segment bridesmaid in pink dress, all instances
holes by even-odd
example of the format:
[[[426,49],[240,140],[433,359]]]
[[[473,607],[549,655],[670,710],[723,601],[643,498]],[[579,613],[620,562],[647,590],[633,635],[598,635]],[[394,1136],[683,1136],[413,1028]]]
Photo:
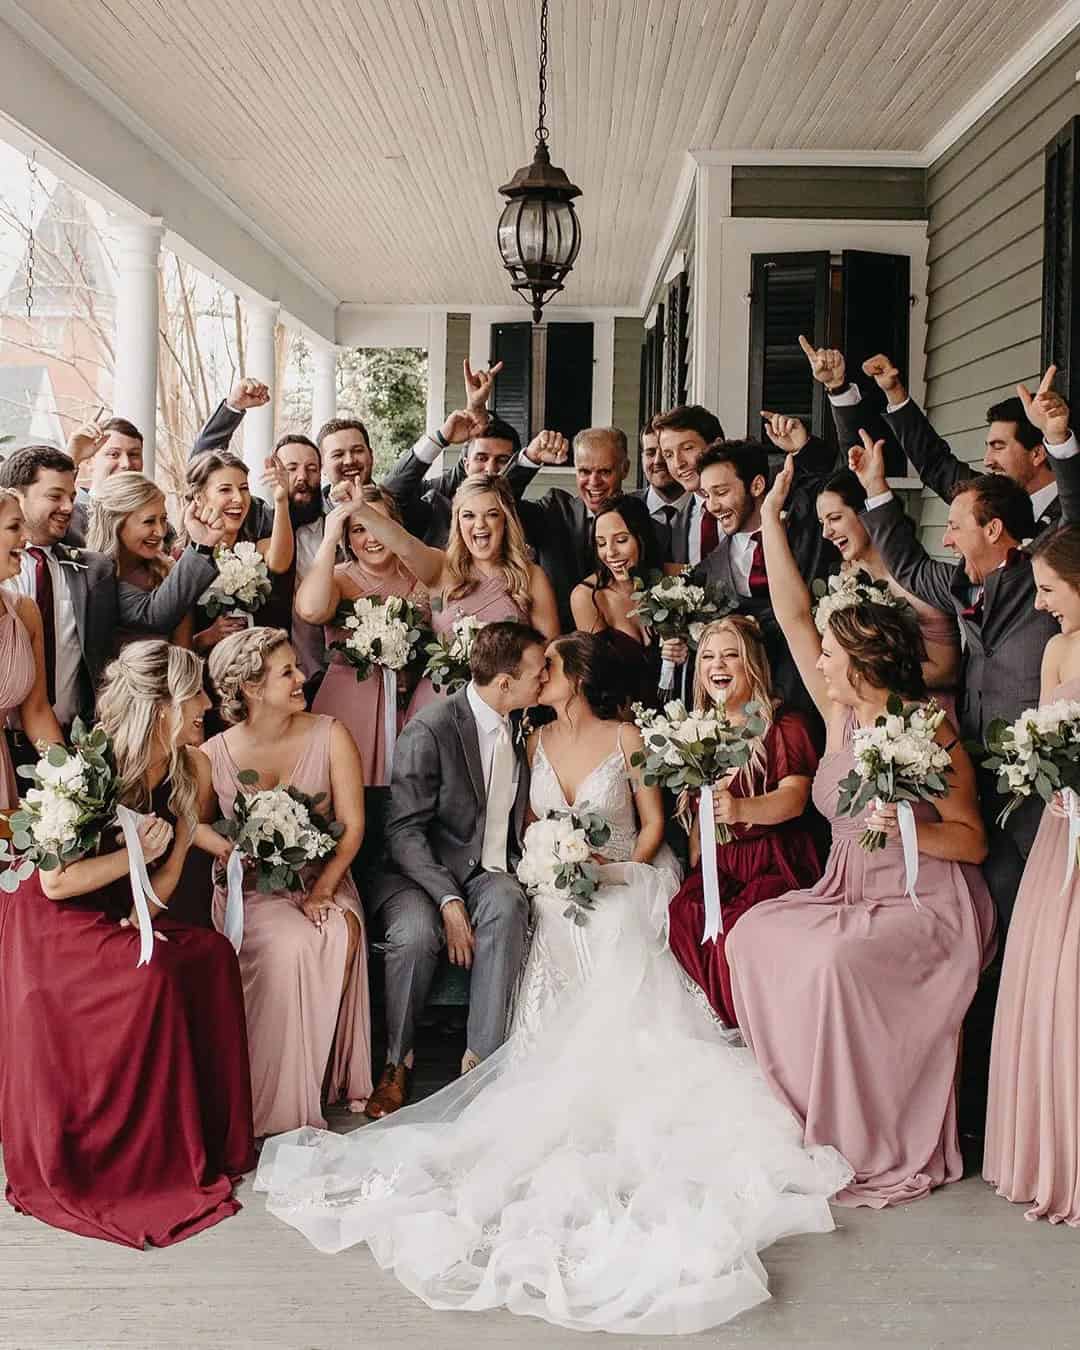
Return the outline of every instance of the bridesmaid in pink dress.
[[[909,703],[925,696],[916,623],[911,610],[867,603],[837,611],[820,637],[810,615],[810,597],[794,562],[779,515],[793,476],[789,465],[781,472],[763,507],[763,538],[775,612],[809,691],[827,724],[827,746],[814,783],[814,802],[833,826],[833,841],[823,877],[816,885],[760,904],[743,916],[727,942],[737,1020],[774,1092],[804,1123],[806,1144],[831,1143],[850,1161],[856,1176],[837,1202],[878,1207],[916,1199],[963,1174],[956,1127],[954,1086],[961,1024],[992,946],[993,908],[977,867],[987,852],[970,760],[946,723],[938,735],[952,753],[950,792],[935,805],[917,805],[919,855],[918,906],[905,894],[905,872],[894,807],[882,806],[860,819],[836,815],[838,785],[852,767],[851,739],[856,726],[872,725],[893,692]],[[857,840],[867,826],[885,831],[889,842],[881,852],[866,853]]]
[[[42,618],[35,601],[0,588],[0,716],[6,721],[15,713],[28,740],[35,745],[41,742],[62,743],[63,737],[48,699],[44,640]],[[7,582],[19,574],[21,567],[20,551],[26,544],[26,535],[21,507],[16,493],[10,489],[0,489],[0,582]],[[0,731],[0,813],[13,810],[27,784],[19,785],[11,759],[6,736]]]
[[[955,690],[959,674],[961,652],[959,630],[955,616],[936,609],[904,589],[891,575],[859,517],[866,504],[866,493],[856,474],[845,468],[828,479],[817,499],[817,511],[824,539],[836,548],[842,559],[841,571],[860,570],[887,582],[892,592],[906,600],[916,613],[925,650],[922,666],[926,686],[951,719],[955,721]]]
[[[428,588],[432,596],[433,628],[437,634],[449,633],[457,620],[470,615],[484,624],[505,620],[528,622],[550,640],[560,633],[557,603],[550,580],[530,556],[511,491],[502,477],[478,475],[464,479],[455,495],[447,550],[433,548],[420,541],[394,520],[362,501],[353,503],[354,519],[365,527],[369,535],[381,542]],[[439,696],[426,677],[418,685],[407,711],[407,719]]]
[[[390,784],[390,767],[386,754],[385,688],[384,672],[378,668],[363,681],[357,681],[355,669],[330,645],[345,638],[345,631],[330,624],[342,603],[365,597],[384,599],[394,596],[403,597],[430,617],[427,591],[396,555],[374,538],[357,518],[351,502],[334,508],[325,519],[323,539],[311,567],[296,591],[295,612],[308,624],[325,625],[325,648],[329,657],[326,673],[312,706],[312,712],[334,716],[349,730],[360,752],[367,787],[384,787]],[[401,522],[395,499],[373,484],[361,488],[362,498],[374,511]],[[335,565],[337,550],[344,539],[349,562]],[[399,711],[396,718],[399,733],[405,721]],[[401,671],[398,679],[407,678],[409,672]]]
[[[249,1036],[255,1133],[260,1137],[310,1125],[325,1128],[322,1102],[347,1101],[352,1111],[361,1111],[371,1091],[370,1023],[365,939],[360,901],[349,870],[364,833],[363,776],[358,752],[347,730],[331,718],[304,712],[304,676],[284,630],[253,628],[223,639],[211,654],[210,673],[228,729],[205,743],[214,792],[224,815],[232,813],[242,770],[257,771],[262,789],[286,783],[309,795],[326,794],[320,808],[345,827],[334,854],[307,871],[305,893],[262,893],[245,884],[243,941],[239,952]],[[226,891],[219,883],[213,897],[214,926],[224,928]],[[223,863],[232,847],[223,840],[217,854]],[[213,800],[206,802],[202,819],[213,819]],[[197,843],[210,847],[202,830]]]
[[[1068,820],[1059,799],[1046,809],[1024,871],[1008,933],[993,1031],[983,1175],[1008,1200],[1032,1205],[1025,1217],[1080,1227],[1080,871],[1074,870],[1068,886],[1064,885],[1069,833]],[[1080,699],[1080,526],[1064,526],[1046,537],[1032,548],[1037,608],[1057,616],[1063,631],[1047,644],[1042,667],[1042,703]]]

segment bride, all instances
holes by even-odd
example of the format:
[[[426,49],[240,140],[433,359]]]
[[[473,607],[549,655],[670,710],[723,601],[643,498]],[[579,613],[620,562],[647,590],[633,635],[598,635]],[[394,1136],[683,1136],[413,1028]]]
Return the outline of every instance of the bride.
[[[266,1141],[255,1187],[269,1192],[268,1208],[328,1253],[365,1241],[378,1262],[433,1308],[472,1310],[501,1306],[572,1329],[657,1334],[696,1332],[726,1320],[769,1297],[759,1251],[787,1234],[832,1230],[828,1198],[850,1180],[850,1168],[831,1147],[803,1148],[795,1119],[774,1100],[747,1050],[738,1047],[686,987],[666,943],[666,915],[679,881],[673,858],[661,845],[663,817],[659,790],[638,784],[628,762],[641,736],[614,718],[619,660],[605,638],[577,634],[556,639],[548,649],[549,677],[542,695],[557,719],[530,738],[531,810],[536,817],[571,808],[603,815],[612,828],[594,908],[583,927],[562,916],[566,904],[540,897],[534,903],[535,930],[506,1044],[477,1068],[429,1099],[345,1136],[307,1128]]]

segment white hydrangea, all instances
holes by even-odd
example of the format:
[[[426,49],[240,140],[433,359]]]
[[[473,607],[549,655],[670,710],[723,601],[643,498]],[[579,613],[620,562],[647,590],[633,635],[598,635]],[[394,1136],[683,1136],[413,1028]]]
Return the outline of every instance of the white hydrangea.
[[[396,671],[404,668],[410,660],[414,644],[410,627],[401,617],[403,605],[397,597],[385,601],[363,598],[352,601],[352,611],[343,622],[347,633],[344,645],[353,656],[364,663],[373,663]]]
[[[63,764],[55,765],[49,762],[47,756],[42,758],[36,767],[38,776],[43,784],[61,787],[72,793],[84,791],[86,784],[85,776],[87,765],[79,754],[69,754]]]
[[[54,783],[42,788],[30,788],[23,797],[27,807],[33,811],[36,817],[30,827],[30,832],[36,844],[56,851],[65,844],[73,842],[77,837],[76,823],[82,814],[82,809],[79,803],[66,795],[64,789]]]
[[[865,570],[854,568],[835,574],[829,578],[826,591],[818,600],[813,612],[816,627],[820,633],[824,633],[831,617],[838,611],[863,603],[874,603],[898,608],[905,603],[900,597],[896,596],[886,584],[876,580]]]
[[[253,612],[268,598],[271,588],[269,571],[265,560],[254,543],[240,540],[230,548],[219,548],[215,555],[219,574],[201,597],[199,603],[203,605],[214,604],[220,609],[232,607]]]
[[[323,856],[334,847],[334,841],[313,826],[308,808],[294,797],[281,785],[272,789],[261,790],[246,798],[247,808],[246,843],[252,854],[256,853],[260,843],[271,843],[276,846],[269,856],[258,854],[269,865],[284,864],[283,850],[302,849],[308,862]],[[279,846],[275,839],[275,835],[281,839]]]

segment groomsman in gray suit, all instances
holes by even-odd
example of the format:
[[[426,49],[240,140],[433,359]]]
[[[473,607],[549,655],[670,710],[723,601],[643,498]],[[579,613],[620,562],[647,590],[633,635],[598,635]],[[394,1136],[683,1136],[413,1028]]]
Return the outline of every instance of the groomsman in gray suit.
[[[503,622],[486,625],[475,638],[470,659],[472,680],[464,689],[423,709],[405,727],[395,749],[386,840],[392,870],[379,877],[369,894],[368,906],[377,941],[385,953],[387,1064],[365,1111],[377,1119],[405,1105],[417,1017],[424,1006],[444,942],[451,962],[472,970],[464,1073],[498,1048],[504,1039],[510,999],[524,952],[528,908],[526,895],[513,870],[520,853],[529,788],[529,768],[515,737],[509,714],[535,704],[546,678],[545,638],[526,624]]]

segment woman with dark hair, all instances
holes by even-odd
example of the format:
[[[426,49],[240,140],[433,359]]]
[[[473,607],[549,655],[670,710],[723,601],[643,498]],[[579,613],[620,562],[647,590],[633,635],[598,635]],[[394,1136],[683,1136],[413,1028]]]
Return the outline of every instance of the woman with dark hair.
[[[983,1168],[984,1177],[1009,1201],[1032,1204],[1026,1217],[1080,1227],[1080,1087],[1076,1070],[1080,1059],[1080,872],[1071,869],[1067,885],[1061,885],[1071,844],[1068,811],[1058,793],[1044,812],[1019,888],[1008,932],[994,1022]],[[1031,551],[1036,588],[1035,607],[1054,616],[1062,629],[1044,648],[1040,704],[1080,700],[1080,525],[1067,525],[1042,535]]]
[[[142,814],[137,837],[154,888],[148,911],[156,937],[150,962],[139,967],[140,923],[132,904],[131,859],[122,838],[103,837],[100,852],[51,871],[36,872],[0,904],[0,1125],[9,1200],[15,1208],[62,1229],[135,1247],[173,1245],[237,1212],[232,1185],[255,1161],[248,1054],[241,977],[234,950],[222,935],[181,923],[169,912],[198,827],[200,795],[209,787],[209,768],[198,752],[209,701],[203,691],[202,663],[194,654],[158,639],[129,643],[107,668],[98,697],[99,724],[110,737],[122,804]]]
[[[380,788],[390,785],[390,768],[386,753],[386,687],[381,670],[375,670],[361,683],[341,653],[330,649],[347,634],[332,623],[340,605],[366,596],[381,601],[397,595],[423,611],[430,622],[430,609],[427,590],[397,556],[367,529],[352,500],[334,508],[326,517],[322,542],[309,571],[298,587],[295,600],[296,613],[307,623],[325,625],[325,647],[329,657],[327,671],[312,705],[312,712],[336,717],[351,733],[363,760],[365,785]],[[384,490],[371,483],[359,489],[359,499],[373,511],[402,524],[397,501]],[[349,560],[340,564],[335,561],[342,543]],[[404,723],[400,714],[395,714],[399,733]]]
[[[813,883],[821,876],[821,860],[805,815],[819,757],[803,714],[783,708],[775,697],[762,634],[754,618],[735,614],[706,626],[699,640],[694,673],[694,709],[698,710],[722,704],[734,725],[745,724],[747,704],[756,704],[766,729],[754,742],[749,762],[712,793],[715,821],[731,830],[730,842],[718,843],[715,850],[722,932],[705,940],[705,899],[699,828],[696,818],[689,838],[692,870],[670,906],[670,946],[683,967],[705,994],[715,1013],[728,1025],[735,1025],[726,943],[737,921],[757,904]]]
[[[501,1307],[572,1329],[652,1336],[695,1331],[728,1319],[768,1296],[759,1250],[788,1233],[828,1231],[832,1226],[827,1199],[851,1174],[833,1149],[804,1150],[791,1114],[772,1098],[752,1062],[690,991],[665,942],[668,905],[679,881],[662,841],[664,821],[659,789],[645,785],[629,762],[642,743],[637,728],[618,722],[610,691],[620,655],[608,639],[577,633],[551,641],[541,699],[557,717],[528,740],[530,813],[560,830],[570,814],[602,816],[611,832],[594,856],[598,885],[588,910],[577,911],[568,890],[540,884],[532,897],[533,933],[506,1043],[446,1089],[346,1137],[304,1131],[265,1145],[255,1186],[270,1192],[269,1207],[328,1252],[366,1241],[380,1264],[433,1307],[472,1310]],[[535,867],[551,866],[550,843],[530,858]]]
[[[809,594],[792,556],[780,515],[792,477],[790,462],[778,476],[763,505],[763,538],[774,610],[805,685],[827,726],[826,750],[814,782],[813,802],[832,825],[833,841],[822,879],[814,886],[758,905],[742,918],[727,942],[736,1018],[775,1092],[804,1122],[806,1143],[833,1143],[855,1168],[855,1181],[837,1198],[844,1203],[880,1207],[914,1199],[963,1174],[956,1127],[954,1083],[961,1024],[992,946],[993,907],[977,867],[987,852],[970,759],[946,721],[937,735],[952,756],[948,796],[915,805],[919,865],[917,901],[908,895],[895,805],[877,805],[861,819],[837,813],[839,783],[853,767],[852,732],[875,723],[893,694],[910,703],[926,699],[917,618],[907,604],[858,603],[834,610],[822,634],[811,617]],[[866,853],[858,842],[866,827],[885,832],[888,842],[880,852]]]
[[[642,500],[622,494],[604,502],[595,515],[594,555],[595,571],[575,587],[571,594],[571,612],[577,628],[584,633],[608,633],[630,668],[624,672],[625,685],[633,698],[648,702],[655,696],[659,679],[660,655],[651,633],[643,627],[634,610],[636,602],[635,582],[663,569],[648,510]]]
[[[936,609],[902,587],[889,572],[860,517],[866,506],[866,492],[855,473],[846,467],[833,475],[823,485],[817,499],[817,513],[824,539],[836,548],[842,560],[840,574],[861,571],[887,583],[893,594],[905,600],[915,612],[925,651],[922,667],[926,684],[952,716],[953,696],[960,668],[960,638],[955,616]]]

